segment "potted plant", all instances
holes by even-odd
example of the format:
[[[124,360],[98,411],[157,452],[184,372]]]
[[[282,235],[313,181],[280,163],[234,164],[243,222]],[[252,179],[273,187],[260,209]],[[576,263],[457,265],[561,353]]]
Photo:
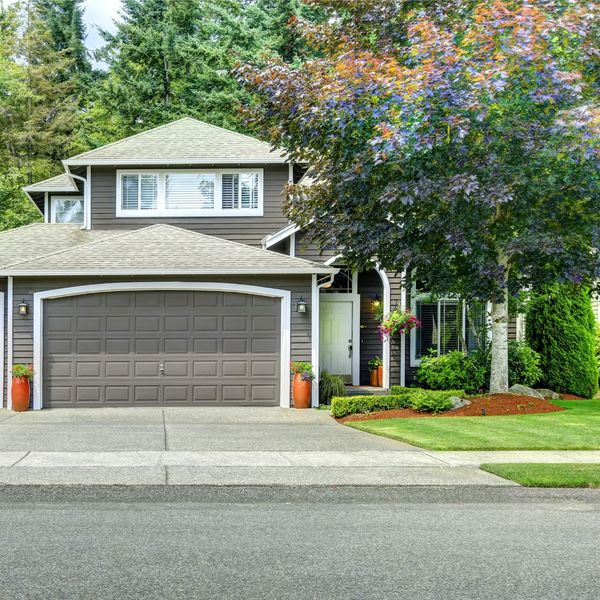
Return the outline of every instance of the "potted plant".
[[[311,363],[303,361],[292,361],[290,364],[290,371],[294,376],[292,386],[292,395],[294,407],[298,409],[305,409],[310,407],[311,391],[311,383],[315,376],[313,372]]]
[[[12,410],[18,412],[23,412],[28,410],[30,397],[30,381],[33,377],[33,370],[31,365],[15,364],[12,369],[12,384],[11,388],[12,400]]]
[[[368,362],[370,373],[370,385],[374,387],[380,386],[381,388],[382,382],[383,360],[378,355]],[[381,376],[378,374],[381,370]]]

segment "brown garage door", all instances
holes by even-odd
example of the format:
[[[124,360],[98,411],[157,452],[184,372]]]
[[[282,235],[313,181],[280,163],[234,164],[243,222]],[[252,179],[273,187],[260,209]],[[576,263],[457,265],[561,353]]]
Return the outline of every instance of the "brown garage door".
[[[43,404],[50,407],[141,405],[278,405],[280,380],[280,299],[225,292],[167,291],[140,291],[103,293],[49,300],[44,303],[44,341]]]

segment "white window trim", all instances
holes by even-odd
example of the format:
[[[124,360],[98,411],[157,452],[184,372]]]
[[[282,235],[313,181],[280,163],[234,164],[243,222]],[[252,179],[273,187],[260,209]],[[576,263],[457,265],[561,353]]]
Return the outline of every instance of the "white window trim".
[[[291,292],[287,290],[257,286],[239,284],[206,282],[150,282],[129,282],[94,284],[55,289],[33,293],[33,409],[40,410],[43,406],[42,386],[43,376],[43,311],[44,301],[50,299],[99,293],[126,291],[146,291],[150,290],[165,291],[177,290],[229,292],[270,297],[280,299],[281,330],[280,379],[280,407],[290,408],[290,389],[289,366],[291,355]],[[12,278],[9,278],[9,295],[12,300]],[[12,336],[8,343],[12,344]]]
[[[456,302],[458,306],[461,302],[459,299],[450,297],[441,297],[436,299],[437,307],[437,341],[438,357],[440,354],[439,350],[441,342],[441,329],[440,325],[441,321],[441,302],[448,301]],[[411,367],[419,367],[421,364],[421,359],[416,357],[416,352],[417,330],[413,328],[410,332],[410,363]],[[413,283],[411,290],[411,310],[412,314],[416,314],[417,292],[415,283]],[[462,302],[462,335],[463,339],[466,339],[466,306],[464,302]]]
[[[237,169],[118,169],[116,173],[116,214],[117,218],[192,217],[238,217],[243,216],[262,217],[264,213],[264,168],[239,168]],[[192,210],[180,209],[169,209],[165,207],[166,200],[165,179],[168,174],[215,174],[215,193],[213,209],[196,209]],[[222,209],[222,174],[252,174],[258,173],[258,207],[254,209]],[[157,209],[135,210],[122,209],[122,175],[158,175]]]
[[[57,223],[56,218],[56,205],[58,201],[71,200],[77,200],[82,202],[83,206],[83,217],[81,223],[72,223],[74,224],[83,225],[85,222],[86,208],[84,198],[83,196],[54,196],[54,195],[50,197],[50,223]]]

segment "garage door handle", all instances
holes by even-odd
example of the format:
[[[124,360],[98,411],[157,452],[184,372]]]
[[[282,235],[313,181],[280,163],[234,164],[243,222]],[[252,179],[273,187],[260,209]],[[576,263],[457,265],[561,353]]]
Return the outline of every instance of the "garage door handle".
[[[164,365],[165,364],[161,363],[159,369],[161,375],[164,375],[165,370]]]
[[[352,351],[353,349],[352,340],[349,340],[348,347],[348,358],[352,358]]]

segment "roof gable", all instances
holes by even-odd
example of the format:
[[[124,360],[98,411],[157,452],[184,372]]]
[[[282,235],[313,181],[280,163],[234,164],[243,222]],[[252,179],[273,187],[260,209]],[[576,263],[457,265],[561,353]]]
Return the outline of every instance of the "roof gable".
[[[23,188],[23,191],[30,193],[45,192],[66,192],[64,193],[78,192],[77,186],[71,177],[66,172],[61,174],[34,184],[29,185]]]
[[[63,161],[66,166],[89,165],[191,164],[218,164],[285,163],[285,158],[283,154],[272,149],[270,145],[257,139],[188,117],[175,121],[75,156]]]

